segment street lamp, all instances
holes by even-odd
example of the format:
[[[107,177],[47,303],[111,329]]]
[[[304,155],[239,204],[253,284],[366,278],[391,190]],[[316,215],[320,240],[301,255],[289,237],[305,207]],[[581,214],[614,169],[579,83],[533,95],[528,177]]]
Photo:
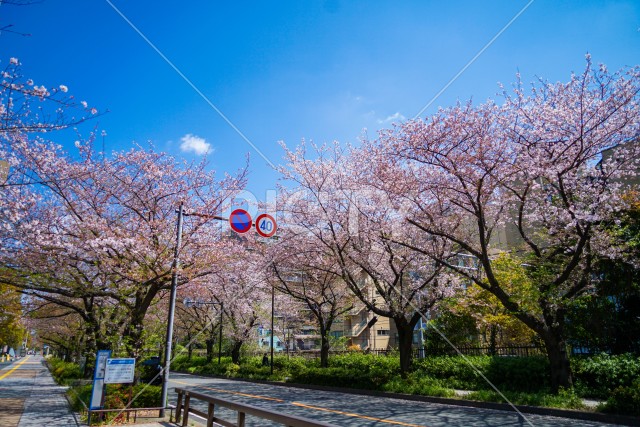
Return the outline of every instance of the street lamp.
[[[218,360],[218,364],[221,365],[221,353],[223,330],[223,324],[222,324],[224,308],[223,302],[216,302],[212,301],[206,302],[200,299],[196,300],[193,300],[189,298],[185,298],[183,302],[186,307],[195,307],[193,308],[201,307],[204,305],[220,305],[219,331]]]
[[[165,357],[163,381],[161,399],[162,408],[160,412],[161,417],[165,417],[165,409],[167,401],[169,376],[170,374],[170,367],[172,348],[173,326],[175,314],[175,307],[179,265],[179,253],[181,245],[183,224],[183,217],[191,215],[220,220],[228,220],[222,217],[212,215],[193,213],[185,213],[183,204],[181,202],[177,211],[178,216],[177,223],[177,237],[172,268],[172,278],[170,296],[169,311],[167,325],[165,352]]]

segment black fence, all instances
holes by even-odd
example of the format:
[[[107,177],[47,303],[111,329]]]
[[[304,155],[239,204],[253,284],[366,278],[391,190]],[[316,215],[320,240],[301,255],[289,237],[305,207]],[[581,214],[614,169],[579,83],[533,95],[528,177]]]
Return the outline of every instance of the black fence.
[[[522,357],[546,355],[546,350],[542,347],[532,345],[526,346],[499,346],[494,347],[488,346],[469,346],[463,345],[454,349],[450,347],[428,347],[421,349],[416,349],[417,352],[416,357],[425,357],[422,355],[455,355],[459,354],[468,355],[480,355],[503,356]]]
[[[488,355],[510,357],[544,356],[546,352],[543,347],[530,345],[531,346],[502,346],[498,347],[482,346],[458,346],[457,350],[450,347],[446,348],[442,347],[435,347],[413,348],[414,358],[423,358],[429,356],[458,355],[458,354],[469,355]],[[298,356],[304,357],[310,359],[320,358],[320,350],[305,350],[303,351],[277,352],[276,355],[283,356],[287,355],[291,357]],[[389,349],[366,349],[361,352],[378,356],[386,356],[399,353],[397,348],[391,348]],[[353,353],[345,350],[336,351],[331,350],[329,356]],[[253,354],[257,356],[264,354],[261,352]]]

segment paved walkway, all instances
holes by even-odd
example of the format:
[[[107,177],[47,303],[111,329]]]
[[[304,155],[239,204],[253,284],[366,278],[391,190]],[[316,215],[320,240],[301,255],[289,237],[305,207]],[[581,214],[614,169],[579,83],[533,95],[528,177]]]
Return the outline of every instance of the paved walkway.
[[[86,424],[79,421],[69,407],[68,403],[64,396],[65,388],[57,385],[46,367],[42,356],[28,356],[11,362],[0,362],[0,427],[72,427],[85,426]],[[142,424],[130,424],[136,427],[172,427],[176,424],[165,422],[150,422]]]
[[[64,396],[65,388],[57,385],[45,365],[41,356],[27,356],[13,362],[0,364],[0,427],[35,427],[48,426],[75,427],[79,426]]]

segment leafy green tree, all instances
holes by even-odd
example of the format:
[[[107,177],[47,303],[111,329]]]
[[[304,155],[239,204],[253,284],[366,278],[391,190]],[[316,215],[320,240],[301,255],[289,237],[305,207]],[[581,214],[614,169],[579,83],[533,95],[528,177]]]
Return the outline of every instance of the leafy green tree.
[[[637,259],[640,252],[640,195],[633,190],[626,195],[630,206],[609,228],[609,232],[626,244],[619,258],[602,260],[596,265],[595,290],[578,298],[569,310],[567,328],[570,344],[589,352],[605,352],[615,354],[621,354],[631,352],[640,353],[640,272],[632,260]]]
[[[19,347],[25,334],[25,329],[21,321],[22,315],[22,309],[20,299],[21,295],[13,288],[0,283],[0,348],[4,345],[15,348]]]

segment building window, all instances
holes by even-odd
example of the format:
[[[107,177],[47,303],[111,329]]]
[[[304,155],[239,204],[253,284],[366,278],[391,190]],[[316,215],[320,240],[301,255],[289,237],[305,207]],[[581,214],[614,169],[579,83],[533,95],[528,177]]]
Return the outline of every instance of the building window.
[[[377,331],[377,335],[380,336],[389,336],[389,330],[386,330],[380,329],[378,330]]]

